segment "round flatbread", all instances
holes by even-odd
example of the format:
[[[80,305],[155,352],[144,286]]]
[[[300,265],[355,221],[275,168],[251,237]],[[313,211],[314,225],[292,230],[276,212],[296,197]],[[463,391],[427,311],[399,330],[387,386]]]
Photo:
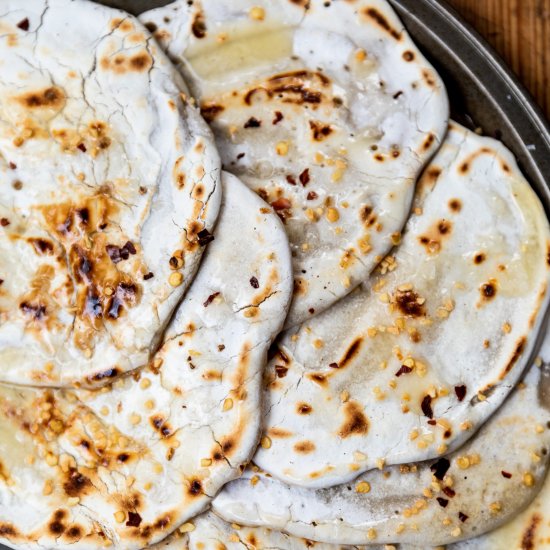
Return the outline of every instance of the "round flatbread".
[[[7,0],[2,3],[0,53],[2,68],[0,83],[0,381],[20,384],[47,386],[104,384],[117,375],[147,363],[170,317],[194,275],[220,207],[220,162],[210,131],[196,110],[180,97],[184,87],[181,78],[141,24],[123,12],[80,0]]]
[[[203,0],[199,3],[180,0],[160,9],[141,15],[142,20],[180,67],[200,105],[204,117],[211,123],[224,165],[271,204],[284,220],[294,259],[295,297],[285,326],[292,326],[324,310],[361,283],[397,240],[408,215],[416,178],[424,164],[441,143],[447,127],[448,102],[442,81],[413,43],[386,0],[337,1]]]
[[[227,523],[212,513],[208,512],[183,525],[179,531],[153,547],[149,550],[241,550],[245,549],[254,550],[312,550],[359,550],[364,547],[315,543],[309,540],[295,537],[276,531],[264,528],[245,527]],[[370,546],[370,550],[377,549]]]
[[[391,467],[366,473],[352,482],[328,489],[316,490],[290,486],[250,468],[242,478],[227,485],[214,501],[214,510],[228,521],[280,529],[294,535],[332,543],[359,544],[369,542],[383,544],[413,544],[425,548],[473,537],[494,529],[512,519],[531,502],[538,492],[546,476],[550,454],[550,353],[541,367],[533,364],[524,380],[492,418],[483,426],[475,437],[457,451],[433,461]],[[550,338],[546,351],[550,352]]]
[[[398,464],[434,458],[458,447],[490,416],[506,397],[526,367],[547,302],[547,287],[550,268],[550,230],[541,203],[520,172],[511,153],[503,145],[453,124],[443,147],[420,181],[414,210],[401,243],[393,255],[385,259],[365,286],[326,312],[282,336],[267,371],[264,426],[266,441],[253,459],[261,468],[289,483],[313,487],[327,487],[342,483],[380,464]],[[471,429],[460,429],[466,423]]]
[[[224,203],[213,241],[206,252],[202,267],[170,326],[167,338],[151,365],[98,390],[41,390],[0,387],[0,540],[18,548],[50,547],[87,550],[107,546],[128,550],[142,548],[164,538],[185,521],[203,511],[223,484],[238,476],[257,445],[260,426],[261,379],[268,346],[282,326],[293,290],[290,253],[280,219],[263,201],[232,176],[224,176]]]

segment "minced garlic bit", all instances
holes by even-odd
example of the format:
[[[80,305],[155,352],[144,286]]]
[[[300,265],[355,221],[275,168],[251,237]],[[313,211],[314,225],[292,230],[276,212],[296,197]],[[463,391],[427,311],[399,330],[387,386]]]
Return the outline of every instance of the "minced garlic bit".
[[[53,484],[51,480],[46,480],[43,489],[42,494],[45,496],[52,494],[53,490]]]
[[[271,448],[272,442],[270,438],[266,436],[264,436],[261,440],[261,446],[262,448],[267,449]]]
[[[141,421],[141,417],[140,415],[136,413],[132,413],[132,414],[130,417],[130,422],[131,424],[136,425],[140,423]]]
[[[502,328],[503,332],[507,334],[511,333],[512,329],[512,327],[510,323],[506,322],[503,326]]]
[[[126,518],[126,514],[124,511],[120,510],[114,513],[114,515],[115,519],[117,523],[122,523],[124,522]]]
[[[356,486],[356,492],[361,494],[365,494],[370,492],[371,488],[370,484],[365,481],[361,481],[363,482],[359,482]]]
[[[228,398],[224,400],[223,407],[223,411],[228,411],[233,408],[233,400],[230,398]]]
[[[277,143],[275,148],[276,152],[279,156],[286,156],[288,153],[289,149],[289,145],[287,141],[282,141]]]
[[[48,453],[46,456],[46,461],[47,465],[52,467],[57,465],[58,464],[58,460],[57,456],[53,455],[52,453]]]
[[[193,523],[189,522],[188,522],[186,523],[185,523],[179,527],[179,532],[182,533],[186,533],[191,532],[195,530],[195,526]]]
[[[489,505],[489,508],[492,513],[498,513],[502,510],[502,506],[500,502],[494,502]]]
[[[260,480],[259,476],[255,475],[250,479],[250,484],[253,486],[257,485],[257,484]]]
[[[334,223],[338,221],[340,217],[338,210],[332,207],[327,209],[325,217],[330,223]]]
[[[533,487],[535,484],[535,479],[533,475],[529,472],[528,472],[523,475],[523,482],[525,486],[529,487]]]
[[[251,19],[258,21],[263,21],[265,18],[265,11],[262,7],[256,6],[255,6],[250,9],[249,14]]]
[[[183,282],[184,277],[181,273],[177,272],[173,272],[169,277],[169,283],[172,287],[176,287],[180,286]]]
[[[377,533],[375,529],[374,528],[370,528],[367,533],[367,537],[369,540],[373,540],[376,539],[377,535]]]
[[[208,458],[204,458],[200,460],[201,467],[205,468],[211,466],[212,462],[212,459]]]

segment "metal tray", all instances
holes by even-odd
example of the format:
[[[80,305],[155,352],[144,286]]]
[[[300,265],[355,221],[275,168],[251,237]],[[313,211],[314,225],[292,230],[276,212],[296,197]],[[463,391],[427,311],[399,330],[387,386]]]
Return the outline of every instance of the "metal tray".
[[[550,127],[540,109],[509,69],[482,37],[463,21],[459,15],[442,0],[389,0],[401,18],[413,38],[444,79],[451,99],[452,115],[454,119],[472,129],[481,127],[484,133],[502,140],[515,154],[521,167],[542,201],[547,214],[550,218]],[[146,10],[168,4],[172,0],[97,0],[101,3],[124,9],[136,15]],[[10,549],[0,544],[0,550]]]

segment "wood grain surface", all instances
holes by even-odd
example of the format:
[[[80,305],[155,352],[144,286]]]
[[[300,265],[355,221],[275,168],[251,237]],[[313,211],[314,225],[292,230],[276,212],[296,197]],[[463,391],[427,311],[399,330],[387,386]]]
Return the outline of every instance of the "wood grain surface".
[[[447,0],[458,12],[486,38],[507,62],[536,99],[544,111],[548,119],[550,119],[550,0]]]

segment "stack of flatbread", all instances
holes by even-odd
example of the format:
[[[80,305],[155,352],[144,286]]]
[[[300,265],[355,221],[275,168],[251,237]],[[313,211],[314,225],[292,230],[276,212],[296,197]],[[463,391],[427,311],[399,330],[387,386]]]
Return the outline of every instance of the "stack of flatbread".
[[[444,83],[412,41],[386,0],[181,0],[136,17],[86,0],[0,0],[0,542],[15,549],[188,549],[193,550],[406,549],[448,546],[449,550],[550,549],[550,481],[545,481],[550,461],[550,335],[545,339],[550,265],[550,228],[543,207],[505,146],[451,122]]]

